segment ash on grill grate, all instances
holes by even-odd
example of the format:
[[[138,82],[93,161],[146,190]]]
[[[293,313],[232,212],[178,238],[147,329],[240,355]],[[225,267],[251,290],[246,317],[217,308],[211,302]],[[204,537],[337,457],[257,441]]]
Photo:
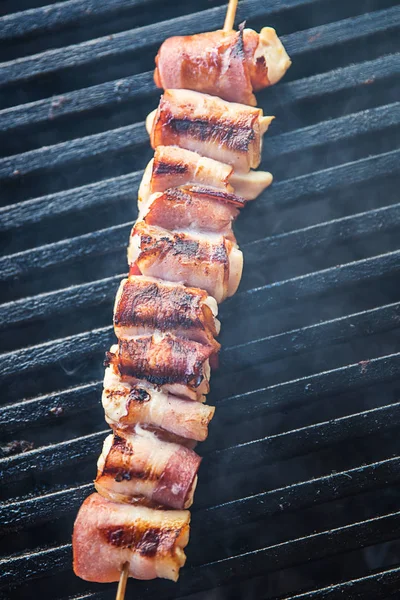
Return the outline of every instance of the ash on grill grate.
[[[129,582],[135,598],[307,599],[396,597],[400,584],[399,487],[400,356],[398,350],[400,319],[398,275],[400,270],[399,153],[399,54],[395,54],[400,22],[400,10],[394,1],[274,0],[240,0],[239,19],[247,18],[250,27],[276,26],[292,56],[294,64],[286,81],[258,95],[261,108],[277,116],[264,148],[263,165],[275,174],[275,184],[243,213],[236,230],[247,263],[239,294],[220,308],[223,322],[221,369],[213,377],[211,404],[218,406],[204,454],[187,565],[178,584]],[[27,452],[0,457],[0,553],[0,598],[113,598],[116,587],[91,585],[72,576],[70,535],[77,507],[90,491],[104,426],[100,402],[102,355],[114,336],[110,327],[113,298],[124,267],[126,237],[136,213],[135,196],[149,149],[142,121],[159,97],[151,78],[155,48],[167,35],[211,29],[223,19],[225,7],[220,0],[170,3],[147,0],[66,0],[46,7],[44,2],[4,1],[1,8],[11,14],[0,18],[0,154],[2,256],[0,260],[0,373],[3,393],[0,408],[1,448],[21,448]]]

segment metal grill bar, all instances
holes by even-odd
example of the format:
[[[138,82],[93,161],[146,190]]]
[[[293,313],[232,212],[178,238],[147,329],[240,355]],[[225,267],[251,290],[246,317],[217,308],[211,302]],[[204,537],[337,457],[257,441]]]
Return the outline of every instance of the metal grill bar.
[[[272,516],[278,513],[296,511],[363,493],[396,483],[400,465],[400,457],[393,457],[388,459],[337,473],[333,473],[307,481],[292,484],[284,487],[242,498],[200,510],[193,509],[195,516],[195,527],[201,526],[204,532],[211,533],[220,529],[227,521],[233,526],[240,526],[247,522]],[[1,531],[5,533],[23,527],[33,526],[52,519],[61,517],[77,510],[83,500],[93,490],[93,484],[89,483],[80,486],[17,502],[10,502],[0,507],[0,515]]]
[[[400,353],[387,356],[371,359],[366,362],[358,363],[334,369],[313,375],[251,391],[222,399],[218,403],[218,410],[214,418],[220,426],[227,424],[263,416],[273,411],[286,409],[290,407],[294,408],[313,400],[323,397],[332,396],[363,387],[390,381],[397,379],[400,375]]]
[[[290,256],[319,247],[324,244],[331,245],[361,238],[375,233],[389,231],[400,225],[400,203],[394,205],[356,214],[285,233],[275,235],[240,245],[246,252],[246,264],[256,265],[264,255],[270,260],[284,256]],[[125,248],[132,225],[131,222],[105,229],[20,252],[0,258],[0,281],[16,278],[55,266],[60,266],[78,259],[96,255],[102,255]]]
[[[64,417],[97,407],[102,388],[102,382],[96,382],[63,391],[45,395],[28,400],[0,407],[0,428],[5,433],[10,434],[20,430],[28,426],[34,426],[40,424],[46,425],[54,423],[54,416],[51,412],[52,407],[62,407]]]
[[[144,123],[139,123],[42,148],[5,158],[0,159],[0,181],[5,181],[50,170],[55,168],[66,167],[72,163],[97,157],[130,150],[138,146],[148,143],[148,135],[145,129]],[[288,132],[277,136],[270,136],[265,146],[263,156],[263,164],[268,164],[269,159],[309,148],[353,138],[360,135],[374,132],[399,125],[400,121],[400,102],[367,110],[317,124],[306,128]]]
[[[13,129],[37,124],[48,121],[50,116],[53,121],[60,117],[70,116],[114,104],[119,104],[142,96],[160,92],[154,85],[152,71],[128,77],[71,92],[58,96],[6,109],[0,111],[0,132],[6,132]],[[364,86],[367,81],[375,83],[394,77],[400,73],[400,54],[394,54],[357,64],[351,65],[344,68],[286,83],[282,83],[279,87],[279,94],[273,87],[269,91],[269,108],[274,101],[280,105],[293,104],[302,100],[325,96],[337,92],[350,89],[354,91],[360,86]]]
[[[109,131],[38,149],[6,158],[0,159],[0,181],[4,181],[38,173],[43,170],[65,167],[72,163],[90,158],[94,159],[102,155],[107,155],[131,149],[138,145],[148,143],[148,137],[143,122]]]
[[[378,334],[393,330],[400,321],[400,302],[353,314],[293,330],[225,348],[221,353],[221,368],[235,370],[252,366],[263,362],[275,360],[298,353],[310,351],[318,348],[350,341],[355,338]]]
[[[142,170],[134,173],[41,197],[0,208],[0,232],[39,222],[47,218],[68,214],[72,212],[96,207],[113,202],[124,200],[131,200],[134,207],[136,203],[136,194],[143,174]],[[398,172],[400,163],[400,149],[348,163],[276,183],[268,192],[268,205],[274,203],[283,207],[291,205],[304,196],[321,193],[326,193],[344,186],[363,183]],[[266,196],[262,194],[257,205],[252,208],[252,218],[257,219],[266,209],[264,201]]]
[[[18,82],[58,71],[64,68],[81,66],[108,57],[116,57],[128,52],[138,51],[159,44],[168,37],[176,35],[190,34],[194,31],[202,32],[212,30],[216,23],[223,23],[226,8],[222,6],[116,34],[111,39],[107,36],[61,49],[50,50],[34,56],[26,57],[0,65],[0,86]],[[290,53],[298,53],[310,50],[310,36],[312,39],[312,49],[318,49],[380,32],[396,28],[400,23],[400,12],[397,6],[386,10],[382,10],[314,28],[304,32],[297,32],[281,38]],[[271,0],[266,7],[255,0],[244,0],[238,7],[237,20],[263,18],[282,11],[282,4],[277,0]],[[286,0],[284,10],[318,4],[321,0]]]
[[[394,539],[400,525],[400,511],[390,514],[325,531],[210,563],[183,571],[180,580],[180,594],[189,594],[207,589],[217,581],[222,585],[229,582],[303,563],[308,560],[313,560],[333,555],[344,548],[348,551]],[[62,546],[6,559],[0,561],[1,572],[0,581],[2,585],[13,583],[23,568],[25,575],[24,580],[57,573],[68,568],[71,560],[71,545],[67,544]],[[162,582],[157,581],[137,592],[135,597],[141,600],[159,597],[161,591],[164,600],[173,600],[176,591],[162,587]]]
[[[232,300],[228,300],[224,308],[226,308],[225,318],[240,310],[244,310],[251,303],[252,309],[270,308],[284,304],[288,298],[298,300],[332,291],[333,289],[353,283],[358,283],[380,278],[385,275],[394,274],[400,269],[399,257],[400,251],[394,251],[382,255],[328,268],[308,274],[238,293]]]
[[[19,278],[39,270],[43,270],[55,266],[61,266],[86,257],[97,256],[114,252],[127,246],[130,231],[132,227],[132,222],[130,222],[76,237],[31,249],[0,258],[0,280],[4,281],[13,278]]]
[[[75,23],[80,23],[90,15],[91,18],[97,16],[108,16],[108,17],[119,10],[131,7],[141,6],[147,3],[147,0],[109,0],[105,3],[100,3],[95,0],[69,0],[52,5],[34,8],[4,16],[0,20],[0,40],[6,40],[17,39],[33,33],[37,34],[49,31],[53,31],[62,26],[71,25]]]
[[[134,207],[136,203],[136,194],[143,175],[143,170],[129,174],[109,179],[73,189],[43,196],[5,207],[0,208],[0,231],[5,231],[35,223],[39,223],[48,218],[70,214],[74,212],[98,207],[105,204],[129,199]]]
[[[53,365],[60,361],[73,357],[78,357],[89,354],[103,352],[108,348],[114,339],[113,328],[108,326],[59,340],[50,341],[40,345],[26,348],[13,352],[0,355],[0,372],[3,377],[9,376],[19,372],[27,372]],[[17,366],[14,361],[18,362]]]
[[[234,347],[222,352],[227,354],[225,365],[235,369],[239,365],[247,366],[253,360],[272,360],[287,353],[291,345],[293,352],[302,351],[316,344],[327,343],[328,338],[334,344],[360,335],[360,330],[366,330],[375,333],[390,329],[398,318],[399,303],[355,314],[250,342],[245,344],[249,356],[244,361],[240,351],[244,346]],[[298,277],[246,292],[241,294],[250,299],[247,303],[252,309],[274,305],[280,300],[270,293],[272,289],[285,296],[286,287],[291,286],[294,298],[304,298],[303,294],[309,295],[312,291],[316,294],[326,292],[329,288],[344,285],[354,279],[354,270],[361,273],[357,280],[361,282],[400,270],[399,251]],[[112,337],[112,326],[75,335],[59,340],[53,340],[40,345],[7,353],[0,356],[0,373],[5,376],[50,365],[67,358],[100,351],[110,344]],[[96,293],[101,290],[98,282],[77,286],[8,304],[3,304],[0,308],[0,319],[3,315],[6,322],[9,307],[16,306],[16,314],[9,314],[8,324],[28,321],[62,312],[72,306],[77,308],[95,304],[99,305],[112,299],[117,282],[123,277],[119,276],[100,281],[102,293],[100,297]],[[301,285],[306,277],[310,283],[305,288]],[[324,343],[318,336],[325,333]],[[338,269],[342,275],[338,277]]]
[[[281,460],[302,455],[354,438],[367,436],[396,427],[400,424],[400,403],[377,408],[299,429],[270,436],[208,453],[203,460],[204,467],[207,471],[208,479],[226,476],[227,465],[241,472]],[[11,481],[17,481],[35,473],[54,470],[66,465],[70,466],[82,461],[87,461],[99,454],[101,444],[109,430],[105,430],[88,435],[44,447],[0,460],[0,481],[5,484]]]

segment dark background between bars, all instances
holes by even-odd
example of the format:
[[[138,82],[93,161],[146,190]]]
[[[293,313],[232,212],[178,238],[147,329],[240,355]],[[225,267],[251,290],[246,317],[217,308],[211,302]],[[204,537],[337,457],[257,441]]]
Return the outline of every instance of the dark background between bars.
[[[178,583],[129,581],[127,599],[188,598],[192,600],[367,599],[400,598],[400,358],[399,335],[400,320],[399,87],[399,4],[388,0],[240,0],[237,23],[245,19],[250,27],[275,26],[294,62],[283,82],[258,94],[260,107],[277,117],[265,138],[262,166],[275,174],[275,184],[241,214],[235,229],[245,257],[245,271],[238,295],[221,306],[222,334],[221,369],[213,374],[209,402],[218,406],[208,440],[198,449],[203,456],[187,562]],[[100,402],[103,354],[112,341],[112,303],[119,281],[126,271],[125,247],[136,212],[136,194],[144,166],[151,155],[143,120],[161,95],[151,80],[155,54],[160,43],[169,35],[207,31],[223,24],[226,5],[221,1],[67,0],[46,6],[44,0],[2,0],[0,7],[0,181],[1,276],[0,343],[1,405],[0,600],[113,598],[116,587],[82,582],[71,573],[71,531],[77,508],[92,489],[96,459],[107,431]]]

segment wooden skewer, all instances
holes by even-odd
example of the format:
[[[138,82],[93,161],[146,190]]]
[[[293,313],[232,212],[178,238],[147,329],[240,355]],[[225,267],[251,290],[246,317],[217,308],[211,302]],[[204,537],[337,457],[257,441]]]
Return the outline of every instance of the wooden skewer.
[[[227,32],[232,31],[237,10],[238,0],[229,0],[227,11],[224,23],[223,30]],[[127,561],[123,566],[121,572],[116,596],[116,600],[124,600],[128,576],[129,564]]]
[[[129,563],[125,562],[122,568],[120,577],[116,596],[116,600],[124,600],[126,587],[127,583],[129,567]]]
[[[238,0],[229,0],[229,2],[225,19],[223,30],[226,32],[232,31],[236,14],[237,7],[238,3]]]

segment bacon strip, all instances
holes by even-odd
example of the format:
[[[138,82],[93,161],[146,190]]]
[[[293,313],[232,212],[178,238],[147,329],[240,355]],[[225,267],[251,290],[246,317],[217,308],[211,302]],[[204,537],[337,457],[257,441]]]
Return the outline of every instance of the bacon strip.
[[[143,275],[155,277],[163,277],[169,281],[182,282],[187,285],[204,289],[219,303],[236,292],[240,282],[243,264],[243,257],[241,251],[230,241],[220,236],[204,236],[181,232],[175,233],[140,222],[133,227],[128,252],[128,261],[130,265],[136,266]]]
[[[191,230],[201,233],[214,233],[219,234],[236,243],[235,237],[232,230],[232,224],[239,214],[239,209],[245,206],[246,202],[243,198],[227,192],[208,187],[194,186],[167,189],[165,192],[153,194],[150,198],[147,208],[142,212],[141,217],[146,224],[158,226],[170,231]]]
[[[203,404],[200,402],[182,399],[167,393],[146,382],[132,383],[123,379],[118,369],[114,364],[110,364],[105,372],[102,400],[107,422],[114,428],[132,430],[139,423],[145,426],[152,426],[190,440],[203,441],[207,438],[209,424],[215,412],[215,407]]]
[[[117,338],[149,334],[155,330],[171,332],[181,337],[207,344],[215,345],[215,336],[219,333],[220,324],[216,317],[218,310],[216,300],[202,290],[164,281],[150,277],[131,276],[122,281],[116,296],[114,311],[114,328]]]
[[[216,350],[214,346],[206,346],[194,341],[182,339],[168,333],[164,334],[154,333],[153,335],[141,336],[129,339],[120,339],[118,345],[111,348],[111,352],[107,353],[107,364],[115,364],[123,377],[130,377],[132,382],[138,382],[144,379],[170,393],[188,399],[195,400],[208,393],[210,372],[209,359]]]
[[[156,192],[163,192],[168,189],[192,184],[211,187],[241,196],[247,200],[255,199],[262,191],[272,183],[272,176],[269,172],[257,171],[251,171],[247,173],[235,173],[231,166],[210,158],[205,158],[194,152],[185,149],[172,146],[158,146],[155,151],[154,158],[147,164],[139,190],[139,206],[141,210],[146,206],[151,195]]]
[[[125,562],[129,563],[128,575],[137,579],[147,580],[159,577],[177,581],[180,568],[184,565],[186,558],[184,551],[189,539],[189,529],[190,515],[189,511],[156,510],[143,506],[114,503],[95,493],[88,497],[81,506],[74,526],[73,539],[73,566],[75,574],[85,580],[103,583],[119,581],[122,566]]]
[[[138,501],[143,497],[152,502],[171,508],[179,509],[188,508],[192,505],[194,492],[197,481],[197,473],[202,459],[192,450],[179,444],[162,441],[153,433],[137,426],[134,433],[117,431],[106,438],[98,463],[98,470],[95,486],[98,492],[112,501],[127,502]]]
[[[157,86],[166,89],[189,89],[214,95],[229,101],[256,106],[256,99],[253,92],[274,84],[283,77],[291,62],[274,29],[266,27],[259,34],[250,29],[226,32],[221,30],[189,36],[178,36],[167,39],[161,46],[157,55],[154,79]]]
[[[156,110],[149,114],[146,122],[151,144],[154,149],[161,145],[168,146],[178,146],[233,166],[236,172],[247,172],[252,168],[256,168],[260,165],[262,137],[274,117],[264,117],[261,109],[240,104],[227,102],[217,97],[188,90],[174,89],[165,91]]]

